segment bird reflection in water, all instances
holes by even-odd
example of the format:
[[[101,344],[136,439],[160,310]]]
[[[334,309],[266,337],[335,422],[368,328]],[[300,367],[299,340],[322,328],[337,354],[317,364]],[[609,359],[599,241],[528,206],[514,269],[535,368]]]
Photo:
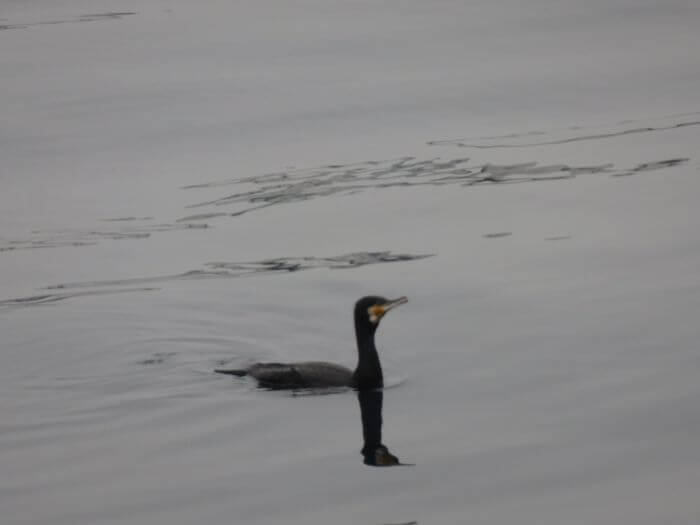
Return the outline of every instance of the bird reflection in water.
[[[359,390],[357,394],[360,406],[363,432],[364,444],[361,452],[364,458],[364,464],[372,466],[408,466],[413,464],[401,463],[399,459],[389,451],[388,447],[382,443],[382,424],[383,390],[372,389],[370,390]]]

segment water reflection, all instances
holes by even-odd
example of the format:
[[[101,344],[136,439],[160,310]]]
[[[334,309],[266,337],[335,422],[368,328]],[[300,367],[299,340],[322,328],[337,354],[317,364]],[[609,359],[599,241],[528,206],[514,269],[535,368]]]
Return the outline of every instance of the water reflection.
[[[382,422],[383,394],[383,390],[359,390],[358,397],[360,407],[363,432],[364,445],[361,451],[366,465],[375,466],[390,466],[409,465],[400,462],[399,458],[392,454],[389,450],[387,446],[382,443]]]

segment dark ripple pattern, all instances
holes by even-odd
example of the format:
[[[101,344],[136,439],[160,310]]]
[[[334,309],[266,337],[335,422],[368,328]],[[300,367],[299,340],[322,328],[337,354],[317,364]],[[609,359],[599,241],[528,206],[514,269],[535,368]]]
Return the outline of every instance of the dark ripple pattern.
[[[145,288],[130,288],[103,290],[78,291],[62,293],[44,293],[31,296],[4,300],[0,300],[0,311],[42,305],[50,304],[77,297],[93,296],[119,293],[140,292],[155,291],[159,288]]]
[[[178,221],[191,222],[221,217],[234,217],[273,206],[338,195],[349,195],[371,190],[400,187],[456,185],[466,187],[487,184],[507,184],[571,179],[581,175],[596,174],[619,176],[672,167],[687,162],[687,158],[666,159],[652,162],[645,162],[629,168],[617,168],[611,163],[592,165],[548,164],[540,165],[537,161],[504,165],[487,163],[478,165],[470,164],[468,158],[444,159],[440,158],[418,159],[410,156],[397,159],[328,166],[308,169],[295,169],[249,177],[187,186],[183,189],[210,188],[232,186],[253,187],[246,190],[233,192],[218,198],[190,205],[189,208],[225,207],[234,208],[234,211],[211,211],[188,215]]]
[[[45,287],[46,290],[89,288],[140,285],[158,283],[177,280],[189,280],[219,278],[236,278],[271,273],[288,273],[319,268],[334,269],[350,269],[372,264],[412,261],[431,257],[433,254],[395,254],[388,251],[379,252],[359,252],[330,257],[282,257],[251,262],[212,262],[204,264],[204,268],[190,270],[185,273],[127,279],[64,283]]]
[[[103,219],[102,221],[117,224],[128,223],[128,226],[112,227],[106,230],[95,229],[91,230],[56,230],[34,231],[29,239],[6,239],[0,238],[0,253],[18,250],[33,249],[90,246],[105,240],[137,240],[148,239],[152,233],[182,230],[201,230],[210,227],[205,223],[197,223],[193,224],[182,222],[170,224],[166,223],[131,225],[132,222],[141,221],[149,222],[153,218],[143,218],[130,217],[122,218]]]
[[[250,277],[263,274],[277,273],[286,274],[300,271],[320,268],[333,269],[350,269],[373,264],[413,261],[431,257],[433,254],[395,254],[389,251],[359,252],[329,257],[283,257],[250,262],[216,262],[206,263],[203,268],[176,274],[113,280],[89,281],[64,283],[47,286],[41,289],[44,293],[31,296],[4,300],[0,300],[0,310],[20,308],[53,303],[76,297],[126,292],[156,291],[161,288],[141,286],[180,280],[194,280]]]
[[[509,134],[500,136],[450,139],[444,140],[436,140],[425,142],[430,146],[449,146],[462,148],[487,149],[528,148],[544,146],[553,146],[581,142],[612,139],[630,135],[670,131],[700,125],[700,120],[690,117],[696,117],[700,114],[697,111],[653,119],[646,119],[630,120],[619,123],[611,129],[602,129],[597,132],[584,133],[588,128],[573,126],[564,131],[554,131],[550,132],[536,131]],[[530,137],[554,135],[550,140],[532,141]],[[630,124],[637,124],[632,128]]]
[[[394,159],[366,161],[346,164],[334,164],[304,169],[292,168],[276,172],[240,178],[192,184],[182,189],[190,190],[232,187],[233,191],[213,199],[192,204],[187,208],[203,210],[180,218],[173,222],[156,223],[153,216],[133,216],[106,218],[101,221],[110,225],[108,229],[98,227],[83,231],[36,231],[27,239],[0,239],[0,254],[25,249],[90,246],[104,240],[130,240],[147,239],[155,232],[204,229],[210,226],[203,221],[221,217],[236,217],[273,206],[338,195],[349,195],[388,188],[451,185],[464,187],[564,180],[583,175],[603,175],[620,177],[670,168],[689,162],[687,157],[643,161],[629,167],[618,167],[611,163],[576,165],[566,163],[544,164],[534,161],[515,164],[473,164],[468,157],[419,159],[410,155]],[[625,121],[603,129],[573,126],[565,130],[535,131],[477,138],[474,147],[483,148],[550,146],[580,141],[605,140],[642,132],[665,132],[700,125],[700,120],[693,120],[700,112],[691,112],[654,119]],[[430,145],[468,147],[467,139],[429,141]],[[115,18],[134,13],[117,12],[83,16],[88,19]],[[552,138],[532,143],[532,136]]]
[[[19,23],[6,23],[0,24],[0,30],[25,29],[36,26],[56,25],[99,21],[104,20],[116,20],[121,19],[124,17],[139,14],[136,12],[128,11],[116,12],[109,12],[88,14],[68,19],[48,20],[35,22]]]

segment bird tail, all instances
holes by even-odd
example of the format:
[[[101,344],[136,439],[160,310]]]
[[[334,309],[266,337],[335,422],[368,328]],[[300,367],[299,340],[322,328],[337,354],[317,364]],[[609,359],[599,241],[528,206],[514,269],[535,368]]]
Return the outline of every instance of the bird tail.
[[[244,377],[244,376],[248,375],[248,371],[244,369],[215,369],[214,372],[222,374],[232,375],[240,377]]]

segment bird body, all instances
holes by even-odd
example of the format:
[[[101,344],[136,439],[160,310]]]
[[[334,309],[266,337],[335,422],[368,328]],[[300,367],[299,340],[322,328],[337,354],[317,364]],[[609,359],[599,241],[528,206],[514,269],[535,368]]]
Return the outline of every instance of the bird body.
[[[274,389],[298,388],[333,387],[349,386],[352,382],[353,373],[350,369],[333,363],[313,361],[293,363],[257,363],[242,371],[242,375],[247,375],[256,379],[261,386]]]
[[[354,317],[358,356],[358,363],[354,372],[343,366],[327,362],[311,361],[292,363],[256,363],[244,369],[222,370],[214,370],[218,373],[240,376],[250,376],[256,379],[261,387],[273,389],[323,388],[334,387],[351,387],[361,390],[383,388],[383,375],[377,351],[374,342],[374,335],[383,315],[393,308],[407,302],[405,296],[395,300],[390,300],[376,296],[368,296],[357,301],[354,311]]]

